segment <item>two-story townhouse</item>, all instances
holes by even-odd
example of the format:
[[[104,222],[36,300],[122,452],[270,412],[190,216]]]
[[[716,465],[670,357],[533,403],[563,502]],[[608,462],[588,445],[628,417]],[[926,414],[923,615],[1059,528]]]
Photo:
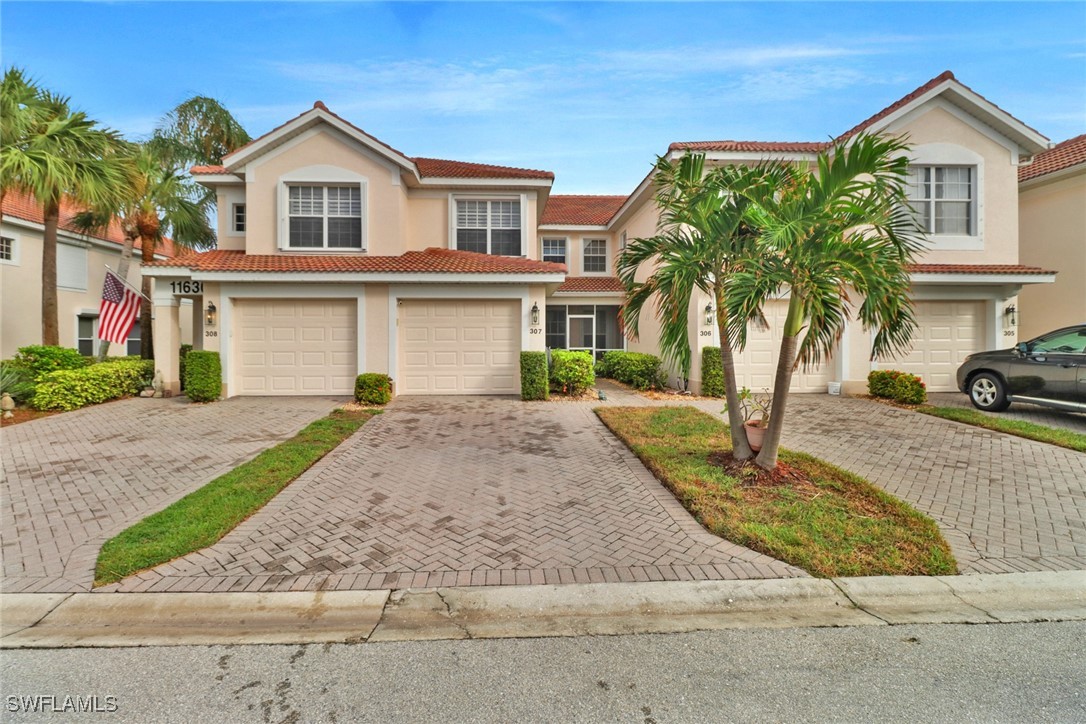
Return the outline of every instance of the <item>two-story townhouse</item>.
[[[1018,302],[1019,328],[1023,339],[1029,339],[1065,326],[1086,323],[1086,134],[1066,140],[1037,155],[1032,163],[1019,169],[1020,215],[1019,219],[1020,255],[1022,263],[1060,270],[1055,283],[1048,285],[1033,285],[1022,290]]]
[[[1022,286],[1053,282],[1056,272],[1020,263],[1018,228],[1018,170],[1049,145],[1046,138],[955,79],[948,70],[834,139],[843,142],[861,132],[902,136],[911,144],[909,197],[926,232],[926,248],[912,270],[912,294],[918,326],[909,353],[897,358],[871,360],[871,335],[856,324],[848,325],[833,357],[813,369],[796,369],[792,391],[825,391],[829,382],[839,382],[846,393],[865,392],[867,374],[874,369],[899,369],[919,375],[933,392],[955,390],[955,370],[967,355],[980,350],[1011,346],[1018,337],[1011,309]],[[767,158],[813,164],[818,153],[831,145],[825,142],[708,141],[671,143],[667,156],[673,159],[690,152],[704,153],[708,164],[754,163]],[[771,388],[788,297],[772,302],[765,311],[770,330],[750,329],[747,348],[737,356],[737,382],[756,391]],[[658,217],[653,199],[653,180],[650,174],[608,224],[611,231],[624,230],[632,237],[653,234]],[[703,296],[693,301],[690,312],[691,345],[695,349],[718,345],[710,298]],[[655,320],[643,314],[640,341],[629,343],[632,350],[654,351],[659,332]],[[690,386],[699,389],[701,353],[694,355]]]
[[[4,195],[0,228],[0,357],[11,358],[20,347],[42,343],[41,305],[43,225],[42,209],[32,196],[11,191]],[[58,233],[57,262],[58,320],[61,345],[77,349],[86,356],[97,354],[101,343],[97,336],[99,308],[107,266],[116,271],[124,239],[119,225],[113,224],[104,233],[82,234],[72,222],[79,209],[67,200],[62,205]],[[140,354],[140,327],[136,323],[125,345],[110,344],[109,355]],[[190,341],[194,312],[190,302],[182,313],[180,340]],[[126,280],[138,289],[141,281],[139,264],[132,264]],[[173,255],[173,248],[167,247],[156,253],[156,258],[165,259]]]
[[[192,169],[199,181],[218,192],[219,249],[144,266],[144,273],[156,278],[156,357],[170,391],[179,390],[174,357],[163,353],[177,346],[180,299],[191,298],[205,311],[203,328],[196,330],[197,346],[221,353],[225,395],[350,394],[356,374],[366,371],[390,374],[398,394],[518,394],[521,350],[543,350],[545,297],[566,279],[566,265],[542,261],[537,229],[555,177],[550,172],[406,156],[337,116],[319,102],[309,110],[226,157],[223,166]]]

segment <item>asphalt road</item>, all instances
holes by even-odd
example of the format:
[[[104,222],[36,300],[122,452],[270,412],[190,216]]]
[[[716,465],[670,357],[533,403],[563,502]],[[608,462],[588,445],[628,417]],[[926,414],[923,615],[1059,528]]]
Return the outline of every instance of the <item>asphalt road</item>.
[[[897,626],[838,629],[742,630],[692,634],[345,645],[201,647],[0,651],[3,721],[195,722],[516,721],[615,721],[632,722],[719,721],[1086,722],[1086,622],[1038,624]],[[64,707],[64,697],[97,697],[98,707],[116,712],[79,715],[17,713],[22,697],[55,696],[53,707]]]

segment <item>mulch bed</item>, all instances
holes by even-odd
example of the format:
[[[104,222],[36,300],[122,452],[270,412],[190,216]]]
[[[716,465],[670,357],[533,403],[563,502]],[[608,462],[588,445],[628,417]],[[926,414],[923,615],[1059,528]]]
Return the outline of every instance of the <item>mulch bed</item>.
[[[17,408],[12,411],[14,417],[10,418],[0,418],[0,426],[5,427],[53,415],[59,413],[56,411],[41,411],[28,408]]]

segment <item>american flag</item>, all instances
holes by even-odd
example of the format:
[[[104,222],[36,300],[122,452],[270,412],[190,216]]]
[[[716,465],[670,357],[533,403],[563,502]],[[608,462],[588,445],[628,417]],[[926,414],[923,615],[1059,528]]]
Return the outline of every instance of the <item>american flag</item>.
[[[140,295],[130,289],[111,271],[106,272],[99,314],[99,339],[120,344],[125,342],[138,316],[140,307]]]

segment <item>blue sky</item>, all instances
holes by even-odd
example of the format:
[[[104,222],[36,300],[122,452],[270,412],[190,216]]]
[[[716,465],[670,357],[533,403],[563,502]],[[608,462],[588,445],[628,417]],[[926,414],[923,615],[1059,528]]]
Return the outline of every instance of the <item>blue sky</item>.
[[[323,100],[334,111],[407,154],[549,169],[557,174],[555,193],[629,193],[672,140],[820,140],[840,133],[944,70],[1056,142],[1086,132],[1086,3],[568,3],[57,3],[4,1],[0,6],[0,39],[4,66],[21,65],[46,87],[72,97],[75,106],[134,138],[149,132],[160,115],[192,93],[220,98],[255,136]]]

